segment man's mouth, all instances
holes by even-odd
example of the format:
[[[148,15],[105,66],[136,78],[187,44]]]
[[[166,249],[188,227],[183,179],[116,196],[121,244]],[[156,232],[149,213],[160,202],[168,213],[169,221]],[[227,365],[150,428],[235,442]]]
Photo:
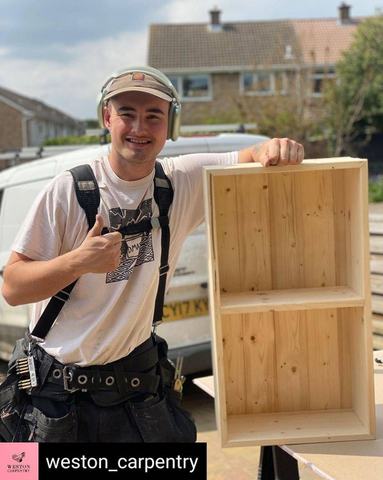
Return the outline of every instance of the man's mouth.
[[[130,143],[134,144],[135,145],[145,145],[151,143],[151,141],[147,139],[140,139],[128,137],[128,138],[125,139]]]

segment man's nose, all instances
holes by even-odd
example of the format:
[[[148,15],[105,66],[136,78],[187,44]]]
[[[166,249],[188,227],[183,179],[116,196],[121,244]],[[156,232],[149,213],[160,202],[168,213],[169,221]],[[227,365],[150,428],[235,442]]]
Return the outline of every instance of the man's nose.
[[[133,132],[139,135],[142,135],[146,133],[146,123],[144,118],[139,116],[137,116],[132,123],[132,132]]]

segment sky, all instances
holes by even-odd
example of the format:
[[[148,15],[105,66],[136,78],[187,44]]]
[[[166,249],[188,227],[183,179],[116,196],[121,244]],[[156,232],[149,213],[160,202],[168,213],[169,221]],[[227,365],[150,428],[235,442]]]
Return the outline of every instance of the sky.
[[[185,23],[208,23],[210,18],[209,11],[215,6],[221,9],[221,22],[270,20],[301,18],[336,18],[341,0],[263,0],[200,0],[4,0],[0,0],[0,86],[29,97],[38,99],[78,119],[96,118],[97,96],[104,81],[116,71],[130,66],[147,65],[149,30],[150,24]],[[370,16],[383,9],[383,0],[349,0],[351,16]]]

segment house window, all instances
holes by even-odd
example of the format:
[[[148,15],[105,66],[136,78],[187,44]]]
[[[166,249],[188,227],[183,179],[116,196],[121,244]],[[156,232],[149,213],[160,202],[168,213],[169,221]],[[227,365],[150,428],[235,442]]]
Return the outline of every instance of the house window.
[[[210,75],[184,75],[182,76],[169,76],[169,78],[175,88],[179,94],[182,101],[209,101],[212,99],[211,90],[211,82]]]
[[[273,93],[273,83],[272,74],[265,72],[258,73],[247,73],[243,74],[243,92],[247,95],[268,95]]]
[[[335,73],[333,72],[316,72],[315,74],[311,74],[312,95],[314,97],[320,97],[324,96],[326,83],[329,81],[333,81],[335,77]]]
[[[282,71],[275,71],[272,72],[243,73],[240,77],[240,93],[250,96],[255,95],[263,96],[270,95],[285,95],[288,90],[288,72]]]

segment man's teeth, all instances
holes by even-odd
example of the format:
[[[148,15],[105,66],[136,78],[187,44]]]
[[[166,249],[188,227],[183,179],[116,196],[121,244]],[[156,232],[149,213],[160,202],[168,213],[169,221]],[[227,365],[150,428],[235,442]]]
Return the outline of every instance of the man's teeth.
[[[129,139],[127,140],[133,143],[135,143],[144,144],[149,143],[149,141],[145,140],[143,140]]]

